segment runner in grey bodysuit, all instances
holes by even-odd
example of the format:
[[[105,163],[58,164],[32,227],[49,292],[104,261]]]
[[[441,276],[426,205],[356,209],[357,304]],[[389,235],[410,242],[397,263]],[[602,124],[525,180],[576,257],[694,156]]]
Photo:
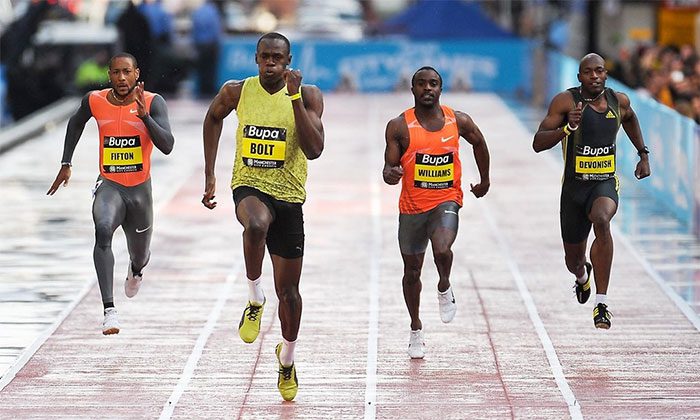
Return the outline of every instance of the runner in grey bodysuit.
[[[92,212],[95,229],[95,243],[93,257],[105,311],[114,307],[113,284],[114,257],[111,247],[112,237],[117,227],[122,226],[125,233],[131,264],[127,278],[137,276],[140,283],[141,271],[150,258],[150,244],[153,228],[153,215],[151,181],[150,177],[140,184],[133,186],[125,186],[99,175],[93,190],[94,199]],[[137,83],[138,69],[135,59],[130,54],[117,54],[110,62],[110,81],[113,88],[106,97],[112,105],[128,107],[135,102],[137,114],[145,126],[155,147],[165,154],[169,154],[173,148],[174,140],[170,127],[165,99],[155,94],[148,110],[142,83]],[[70,177],[71,160],[77,144],[88,120],[94,116],[89,102],[90,92],[83,97],[79,108],[69,121],[66,134],[61,169],[47,195],[53,195],[62,183],[66,185]],[[118,323],[116,328],[103,328],[103,334],[119,333]]]

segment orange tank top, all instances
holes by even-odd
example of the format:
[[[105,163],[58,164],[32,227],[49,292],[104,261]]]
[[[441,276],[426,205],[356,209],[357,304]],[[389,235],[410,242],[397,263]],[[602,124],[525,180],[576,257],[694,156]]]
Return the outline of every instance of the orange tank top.
[[[422,127],[416,117],[414,108],[409,109],[404,112],[404,116],[409,132],[409,146],[402,156],[400,162],[404,172],[402,179],[402,188],[399,203],[399,209],[401,214],[414,214],[426,212],[447,201],[453,201],[462,206],[463,193],[461,187],[461,163],[459,157],[459,135],[457,123],[453,110],[445,106],[441,106],[444,116],[444,125],[441,130],[433,132],[429,131]]]
[[[100,142],[99,151],[100,174],[105,178],[125,186],[134,186],[142,183],[150,178],[150,159],[153,146],[152,140],[145,125],[137,115],[137,102],[122,106],[113,105],[106,99],[110,89],[105,89],[100,91],[94,91],[89,98],[90,110],[98,125]],[[145,92],[146,108],[149,110],[154,94],[150,92]]]

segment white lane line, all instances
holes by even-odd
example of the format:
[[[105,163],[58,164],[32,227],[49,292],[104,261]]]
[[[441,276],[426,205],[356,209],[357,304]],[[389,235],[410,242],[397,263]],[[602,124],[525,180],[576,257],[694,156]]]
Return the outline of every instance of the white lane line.
[[[626,235],[621,232],[615,223],[611,224],[614,235],[614,238],[618,238],[640,264],[649,275],[657,284],[662,291],[669,297],[697,330],[700,331],[700,318],[685,300],[678,295],[649,263],[646,259],[641,256],[639,252],[629,240]]]
[[[376,416],[376,401],[379,316],[379,299],[382,246],[381,211],[381,176],[377,170],[369,170],[369,175],[371,222],[371,230],[370,253],[371,257],[369,269],[369,294],[368,309],[369,313],[368,324],[365,401],[365,409],[364,416],[365,420],[374,420]],[[375,141],[375,135],[366,136],[369,141],[367,149],[371,155],[368,160],[371,164],[371,168],[381,168],[383,164],[383,156],[376,145],[381,143]],[[377,133],[380,122],[377,101],[374,100],[369,111],[372,117],[367,133]]]
[[[36,352],[67,318],[75,307],[81,302],[97,282],[96,276],[86,281],[80,291],[60,313],[55,319],[53,323],[38,336],[30,346],[26,347],[12,365],[5,372],[0,379],[0,392],[14,379],[16,375],[26,364]],[[189,177],[185,177],[179,182],[174,184],[174,188],[170,189],[154,206],[154,213],[158,214],[164,206],[172,200],[177,193],[184,185],[188,181]],[[115,253],[115,261],[123,258],[127,251],[127,248],[119,248]]]
[[[0,392],[14,379],[16,375],[25,365],[34,354],[56,330],[73,310],[82,300],[92,288],[96,281],[96,277],[85,283],[83,287],[76,297],[69,303],[57,317],[54,322],[37,337],[31,345],[24,349],[19,357],[0,379]]]
[[[369,270],[369,309],[366,378],[365,401],[365,413],[364,418],[367,420],[374,420],[376,417],[376,402],[378,329],[379,307],[379,287],[381,248],[381,215],[380,187],[378,182],[375,178],[371,185],[371,196],[372,234],[370,249],[371,258]]]
[[[572,419],[583,419],[579,404],[567,381],[555,350],[550,338],[538,313],[537,308],[524,280],[503,233],[497,224],[490,210],[482,200],[478,200],[477,202],[483,213],[494,236],[507,259],[508,266],[519,291],[544,350],[554,377],[556,383],[568,407],[569,412]]]
[[[243,258],[239,258],[238,262],[232,272],[228,275],[220,293],[218,293],[218,299],[198,337],[194,347],[187,361],[180,378],[171,395],[165,403],[160,416],[160,420],[170,419],[179,400],[190,381],[207,342],[219,320],[225,304],[231,294],[235,280],[241,271]]]

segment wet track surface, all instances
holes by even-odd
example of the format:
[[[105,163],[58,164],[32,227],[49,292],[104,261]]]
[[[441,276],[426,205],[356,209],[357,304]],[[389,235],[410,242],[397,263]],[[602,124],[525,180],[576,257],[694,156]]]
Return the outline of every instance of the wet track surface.
[[[11,418],[74,417],[149,418],[523,418],[694,418],[700,411],[700,338],[697,321],[700,271],[697,242],[634,188],[625,188],[616,220],[615,253],[609,296],[614,326],[608,331],[595,330],[591,319],[592,303],[577,305],[563,261],[558,222],[560,164],[555,156],[533,154],[531,130],[498,98],[491,95],[444,95],[442,103],[470,113],[487,137],[492,157],[492,191],[481,201],[465,194],[452,278],[459,309],[452,324],[440,323],[435,295],[437,276],[429,253],[425,259],[421,313],[428,347],[424,361],[410,361],[406,354],[409,320],[401,292],[402,266],[396,238],[398,189],[381,182],[385,123],[411,104],[410,94],[365,96],[327,95],[325,112],[326,150],[309,168],[309,199],[305,205],[306,251],[301,287],[304,306],[297,355],[300,390],[294,403],[283,403],[276,389],[275,345],[280,339],[270,264],[264,266],[263,282],[268,299],[260,337],[254,344],[242,344],[236,330],[247,292],[242,264],[241,230],[235,219],[229,186],[235,118],[228,119],[217,160],[218,209],[209,211],[199,203],[203,189],[201,123],[207,104],[185,101],[168,101],[176,144],[172,156],[164,157],[155,150],[152,172],[156,214],[152,261],[144,272],[144,287],[135,299],[125,299],[122,286],[127,264],[123,234],[115,235],[115,297],[123,332],[107,338],[100,334],[101,306],[92,263],[93,232],[90,194],[97,172],[96,130],[91,122],[77,148],[71,183],[52,197],[44,196],[58,169],[65,125],[0,156],[1,201],[0,320],[0,412]],[[464,185],[477,181],[470,148],[463,145]],[[674,300],[674,293],[685,301],[685,314]]]

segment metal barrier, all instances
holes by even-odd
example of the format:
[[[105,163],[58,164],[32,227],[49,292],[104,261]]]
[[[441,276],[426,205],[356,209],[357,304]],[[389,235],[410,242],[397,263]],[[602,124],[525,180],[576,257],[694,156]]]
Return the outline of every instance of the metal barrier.
[[[80,98],[76,97],[69,97],[60,100],[3,129],[2,133],[0,133],[0,154],[1,154],[26,141],[46,130],[50,125],[66,119],[77,109],[80,103]]]

